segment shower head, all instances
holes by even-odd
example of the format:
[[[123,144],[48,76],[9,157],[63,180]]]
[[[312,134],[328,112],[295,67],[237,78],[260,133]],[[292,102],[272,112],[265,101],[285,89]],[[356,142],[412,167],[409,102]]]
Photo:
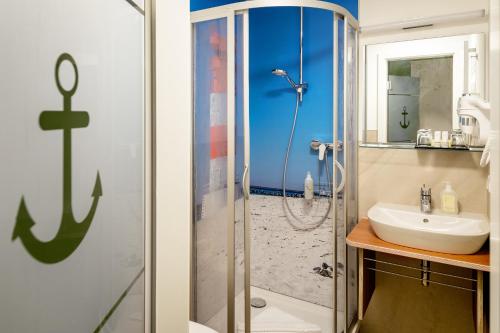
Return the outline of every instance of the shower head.
[[[276,75],[277,76],[286,76],[284,77],[288,76],[288,74],[285,70],[281,69],[277,69],[277,68],[272,70],[272,74]]]
[[[280,77],[284,77],[289,83],[292,87],[293,89],[297,90],[298,85],[293,81],[285,70],[281,69],[273,69],[272,72],[272,74]]]
[[[296,91],[300,98],[300,101],[302,101],[302,96],[304,92],[308,87],[307,83],[300,83],[298,84],[293,81],[285,70],[276,68],[272,70],[272,74],[280,77],[284,77],[289,83],[294,90]]]

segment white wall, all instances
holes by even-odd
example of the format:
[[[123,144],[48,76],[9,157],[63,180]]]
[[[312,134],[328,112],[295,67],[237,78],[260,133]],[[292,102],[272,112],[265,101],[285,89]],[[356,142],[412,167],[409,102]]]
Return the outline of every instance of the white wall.
[[[156,207],[156,274],[155,279],[156,315],[156,333],[179,333],[188,332],[190,292],[191,218],[191,92],[191,30],[189,8],[189,1],[153,0],[153,15],[155,15],[156,53]]]
[[[500,116],[498,111],[500,108],[500,83],[498,78],[500,77],[500,5],[499,0],[490,0],[491,7],[490,60],[490,76],[492,79],[490,85],[490,92],[492,109],[495,110],[492,114],[492,129],[495,135],[494,145],[490,170],[491,170],[491,199],[490,203],[491,211],[491,234],[490,238],[491,260],[492,271],[491,275],[490,310],[490,332],[500,332],[500,314],[500,251],[500,225],[499,221],[500,217],[500,180],[499,176],[500,172],[500,147],[499,142]]]

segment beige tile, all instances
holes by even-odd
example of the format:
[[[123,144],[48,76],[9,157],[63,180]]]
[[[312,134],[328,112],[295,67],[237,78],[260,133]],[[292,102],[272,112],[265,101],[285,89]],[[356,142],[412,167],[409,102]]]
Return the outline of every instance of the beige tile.
[[[376,130],[366,130],[366,142],[369,143],[377,143],[378,141],[378,131]]]
[[[440,208],[440,195],[444,181],[450,181],[458,194],[461,211],[487,214],[487,192],[486,188],[488,169],[479,167],[480,153],[453,151],[439,151],[404,149],[359,148],[359,217],[365,217],[369,208],[378,202],[384,202],[402,204],[419,205],[419,189],[424,184],[431,187],[433,191],[433,207]]]

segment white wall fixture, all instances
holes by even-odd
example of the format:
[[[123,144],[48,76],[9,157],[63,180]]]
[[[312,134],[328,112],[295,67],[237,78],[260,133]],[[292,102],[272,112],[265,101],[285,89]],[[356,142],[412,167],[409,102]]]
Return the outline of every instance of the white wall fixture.
[[[479,10],[475,10],[463,12],[444,15],[418,18],[409,20],[364,26],[360,26],[360,33],[377,33],[398,30],[407,30],[421,28],[428,28],[434,26],[434,25],[458,23],[463,24],[464,21],[468,21],[480,19],[486,17],[486,12],[483,8]]]

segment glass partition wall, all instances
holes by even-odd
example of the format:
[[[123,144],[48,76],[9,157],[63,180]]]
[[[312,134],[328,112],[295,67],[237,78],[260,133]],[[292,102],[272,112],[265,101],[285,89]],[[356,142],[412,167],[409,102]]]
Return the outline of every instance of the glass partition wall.
[[[348,11],[338,5],[312,0],[305,1],[289,0],[271,4],[267,1],[256,0],[228,5],[192,13],[194,83],[193,166],[193,203],[192,320],[212,328],[221,333],[251,332],[253,327],[261,329],[268,325],[288,323],[319,328],[323,333],[346,332],[356,322],[357,306],[357,252],[346,248],[346,235],[357,222],[356,164],[357,22]],[[289,84],[274,76],[284,76],[296,91],[298,112],[297,123],[300,132],[303,128],[301,109],[317,97],[328,101],[316,106],[324,112],[313,124],[328,122],[326,135],[316,138],[317,131],[306,132],[306,137],[330,143],[326,149],[326,165],[318,164],[319,181],[314,188],[314,200],[302,199],[304,189],[297,188],[293,169],[289,173],[290,185],[282,189],[288,199],[281,197],[281,187],[267,188],[259,186],[262,172],[262,158],[259,149],[267,150],[269,175],[273,174],[274,166],[282,167],[285,145],[274,157],[273,142],[288,140],[288,124],[284,138],[278,133],[256,130],[257,114],[264,109],[278,107],[269,105],[263,107],[255,94],[271,97],[282,94],[287,103],[279,116],[263,115],[279,122],[292,119],[295,99],[288,85],[274,90],[266,86],[266,80]],[[259,72],[252,63],[257,58],[274,57],[268,53],[271,46],[281,42],[260,41],[253,32],[255,17],[261,16],[276,22],[281,11],[290,13],[296,21],[284,29],[299,41],[294,47],[300,58],[300,80],[293,81],[286,71],[272,70],[293,60],[283,58],[265,72]],[[320,226],[306,230],[285,220],[302,212],[304,202],[310,202],[313,217],[328,213]],[[324,49],[313,50],[309,39],[316,34],[330,39]],[[310,31],[316,27],[314,15],[318,15],[330,32]],[[293,154],[305,148],[296,141],[291,150],[290,163],[297,163]],[[308,146],[306,158],[318,160],[318,152]],[[293,312],[294,307],[304,313],[315,313],[308,317]],[[321,87],[312,77],[320,77],[326,82]],[[314,66],[318,61],[326,61],[327,67]],[[308,88],[302,81],[302,67],[305,73],[304,82],[312,82]],[[304,87],[303,100],[299,100],[299,89]],[[265,12],[272,6],[277,12]],[[261,139],[269,143],[261,148]],[[274,281],[263,281],[265,275]],[[281,184],[280,176],[273,181]],[[331,68],[331,72],[325,72],[322,68]]]
[[[149,226],[150,155],[151,147],[146,139],[150,134],[150,109],[147,105],[146,73],[145,20],[149,15],[143,1],[127,0],[104,1],[94,0],[51,0],[42,2],[22,0],[2,3],[0,38],[2,46],[0,68],[0,108],[2,116],[0,135],[1,168],[0,179],[0,260],[2,264],[0,319],[0,332],[76,332],[115,332],[136,333],[150,331],[149,290],[147,286],[151,267],[145,251],[150,238]]]

